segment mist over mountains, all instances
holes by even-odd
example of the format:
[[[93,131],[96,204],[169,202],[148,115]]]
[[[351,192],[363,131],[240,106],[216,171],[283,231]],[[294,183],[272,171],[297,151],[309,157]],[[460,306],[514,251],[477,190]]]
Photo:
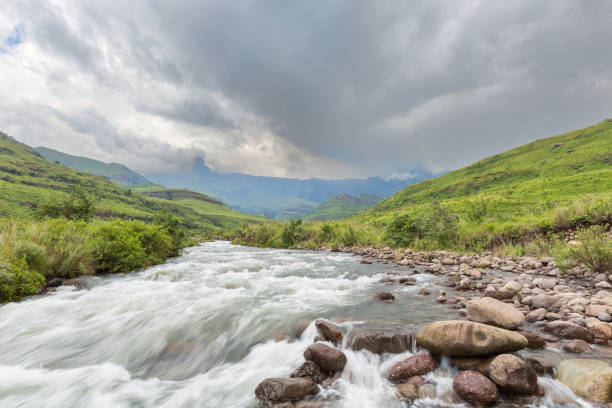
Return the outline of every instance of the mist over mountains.
[[[324,202],[335,194],[344,193],[351,195],[366,194],[375,194],[387,197],[413,183],[432,177],[432,173],[419,168],[411,169],[409,178],[400,179],[373,177],[362,179],[338,179],[332,180],[312,178],[308,179],[301,179],[255,176],[238,173],[219,173],[210,169],[201,158],[198,158],[190,171],[182,174],[147,174],[146,177],[153,182],[168,187],[189,189],[219,198],[233,208],[242,211],[280,219],[291,218],[307,212]]]

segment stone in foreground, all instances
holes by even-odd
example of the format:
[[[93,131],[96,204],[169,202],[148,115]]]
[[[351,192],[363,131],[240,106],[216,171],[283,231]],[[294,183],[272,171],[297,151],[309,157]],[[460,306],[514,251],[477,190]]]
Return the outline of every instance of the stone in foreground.
[[[472,403],[479,404],[490,404],[496,401],[500,395],[496,385],[488,378],[479,372],[471,370],[467,370],[459,373],[455,378],[453,382],[453,390],[462,398]]]
[[[455,321],[438,321],[430,324],[421,329],[417,335],[417,343],[436,355],[445,355],[457,357],[464,357],[511,352],[520,350],[528,346],[528,340],[523,336],[515,332],[475,322],[459,320]]]
[[[353,349],[357,351],[365,349],[375,354],[387,353],[402,353],[411,349],[411,335],[407,334],[383,333],[378,333],[376,334],[372,334],[360,335],[354,338],[353,343]]]
[[[333,343],[340,344],[342,343],[343,336],[341,331],[339,330],[337,326],[330,322],[322,319],[318,319],[315,321],[315,325],[317,332],[327,340]]]
[[[535,394],[537,387],[537,373],[525,361],[511,354],[502,354],[489,360],[481,366],[480,371],[493,381],[503,391],[515,394]]]
[[[324,371],[339,372],[343,370],[347,360],[346,355],[340,350],[328,346],[324,344],[317,343],[308,347],[304,353],[304,359],[312,361],[320,367]]]
[[[388,379],[392,381],[397,381],[404,380],[410,377],[423,375],[435,369],[438,365],[437,361],[428,353],[421,353],[399,362],[393,365],[389,370],[387,374]]]
[[[496,299],[489,297],[484,297],[471,300],[467,305],[467,316],[470,321],[492,325],[506,329],[516,329],[524,323],[525,319],[523,313],[510,304],[502,302]]]
[[[317,392],[318,388],[316,384],[312,380],[303,378],[268,378],[260,383],[256,389],[255,394],[258,399],[265,401],[276,402],[300,399]]]
[[[557,380],[569,387],[574,393],[580,396],[593,401],[604,403],[612,402],[612,365],[604,361],[588,359],[572,359],[568,360],[563,360],[559,365],[557,375]]]

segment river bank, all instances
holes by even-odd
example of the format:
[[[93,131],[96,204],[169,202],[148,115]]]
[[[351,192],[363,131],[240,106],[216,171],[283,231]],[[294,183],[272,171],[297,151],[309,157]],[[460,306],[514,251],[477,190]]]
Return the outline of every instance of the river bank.
[[[372,300],[393,303],[402,287],[417,285],[417,276],[424,273],[437,275],[448,290],[419,289],[415,296],[427,298],[433,303],[446,305],[462,317],[456,320],[434,322],[421,329],[415,337],[420,353],[386,367],[384,374],[396,385],[396,398],[419,406],[418,401],[430,399],[441,400],[443,404],[459,403],[459,397],[476,404],[496,402],[502,392],[505,397],[502,403],[514,406],[554,405],[581,406],[582,402],[567,396],[549,395],[548,402],[541,399],[548,394],[537,375],[553,376],[579,395],[598,403],[606,403],[612,401],[612,350],[609,346],[612,328],[609,324],[612,298],[609,276],[578,267],[565,271],[558,269],[553,258],[511,257],[498,258],[489,253],[460,255],[445,251],[420,252],[409,250],[399,251],[369,247],[345,247],[338,250],[360,256],[363,264],[392,264],[412,268],[411,272],[393,272],[384,274],[377,283],[386,291],[376,293]],[[341,350],[365,348],[374,353],[417,353],[417,349],[405,338],[411,334],[395,332],[381,332],[351,339],[342,344],[342,329],[332,322],[318,320],[315,325],[318,334],[303,354],[307,362],[290,377],[318,377],[324,388],[342,373],[346,357]],[[276,401],[290,386],[297,387],[301,397],[311,394],[308,383],[290,383],[298,380],[269,379],[261,383],[255,393],[264,401]],[[452,390],[437,387],[438,381],[422,376],[440,370],[440,365],[447,373],[454,370]],[[335,370],[322,369],[323,376],[316,369],[322,364]],[[293,405],[282,403],[271,406],[288,407]],[[324,405],[302,405],[298,402],[295,407]]]

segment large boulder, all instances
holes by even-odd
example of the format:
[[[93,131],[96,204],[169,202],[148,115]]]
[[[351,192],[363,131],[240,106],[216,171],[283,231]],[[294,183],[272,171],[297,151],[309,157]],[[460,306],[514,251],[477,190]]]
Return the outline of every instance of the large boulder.
[[[408,334],[382,333],[375,334],[368,334],[356,336],[353,341],[353,349],[357,351],[364,349],[376,354],[381,354],[386,352],[391,353],[402,353],[411,349],[412,336]]]
[[[392,366],[387,373],[387,377],[392,381],[397,381],[404,380],[410,377],[422,375],[434,370],[438,365],[437,361],[428,353],[421,353],[399,362]]]
[[[598,402],[605,403],[612,402],[612,365],[604,361],[587,359],[571,359],[564,360],[559,364],[557,374],[557,380],[569,387],[574,393],[587,399]]]
[[[255,394],[259,400],[272,402],[285,401],[301,399],[318,391],[318,387],[312,380],[304,378],[267,378],[256,387]]]
[[[523,324],[525,320],[523,313],[510,304],[502,302],[496,299],[489,297],[484,297],[471,300],[467,305],[467,316],[469,320],[476,322],[492,325],[506,329],[515,329]]]
[[[547,324],[544,328],[545,331],[554,335],[561,338],[572,339],[580,339],[584,340],[588,342],[593,342],[593,334],[588,330],[577,324],[571,322],[558,320],[557,321],[553,321]]]
[[[599,319],[591,317],[586,318],[586,328],[593,333],[594,337],[602,340],[607,341],[612,337],[612,327],[608,324],[599,320]]]
[[[438,321],[430,324],[421,329],[417,335],[417,342],[432,353],[438,355],[446,355],[460,357],[485,355],[517,351],[527,346],[528,340],[520,334],[507,330],[475,322],[458,320],[456,321]]]
[[[319,343],[309,346],[304,353],[304,359],[315,362],[323,371],[339,372],[343,370],[347,361],[346,355],[341,350],[327,346],[327,345]]]
[[[339,330],[337,326],[330,322],[322,319],[317,319],[315,322],[315,326],[319,334],[325,339],[333,343],[340,344],[342,343],[343,336],[341,331]]]
[[[479,366],[479,371],[483,373],[505,392],[519,394],[532,394],[536,392],[537,384],[537,375],[530,365],[521,359],[511,354],[501,354],[489,360],[485,363]]]
[[[593,350],[592,349],[588,343],[583,340],[579,339],[575,339],[563,344],[562,349],[563,350],[567,352],[578,353],[590,352]]]
[[[495,402],[499,396],[499,392],[496,385],[488,378],[479,372],[471,370],[461,371],[454,379],[453,384],[453,390],[462,398],[472,403],[479,404],[489,404]]]

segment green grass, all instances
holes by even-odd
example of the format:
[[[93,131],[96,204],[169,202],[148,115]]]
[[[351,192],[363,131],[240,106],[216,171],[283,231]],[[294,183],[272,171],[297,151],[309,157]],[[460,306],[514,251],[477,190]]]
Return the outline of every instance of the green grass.
[[[339,236],[349,227],[355,230],[361,244],[394,245],[395,241],[389,238],[388,230],[393,221],[400,219],[420,221],[414,225],[426,226],[435,221],[435,217],[429,217],[426,222],[419,222],[428,214],[432,214],[432,203],[437,203],[449,212],[449,220],[456,223],[457,233],[451,244],[439,245],[434,238],[427,243],[428,247],[442,246],[459,250],[479,250],[529,239],[535,235],[542,235],[591,224],[612,223],[612,120],[606,120],[591,127],[536,141],[509,151],[486,158],[461,169],[409,186],[373,207],[341,221],[330,223]],[[314,246],[320,244],[337,243],[337,239],[325,239],[321,223],[307,223],[301,227],[308,231],[304,240],[292,246]],[[282,226],[278,226],[264,238],[278,246],[282,246]],[[236,242],[258,244],[257,235],[243,229]],[[412,242],[417,247],[420,242]]]
[[[76,188],[94,197],[97,211],[97,218],[115,218],[139,220],[146,222],[152,222],[158,213],[165,209],[177,216],[184,227],[199,235],[219,232],[243,223],[267,222],[265,218],[242,214],[228,208],[216,199],[195,193],[186,201],[163,196],[157,197],[148,196],[120,186],[103,177],[78,170],[45,159],[35,150],[0,132],[0,218],[33,218],[37,207],[43,203],[61,201],[69,197],[71,191]],[[150,191],[163,190],[160,186],[153,186]]]
[[[334,220],[344,218],[356,213],[362,211],[375,205],[383,199],[376,195],[360,194],[356,197],[349,196],[344,194],[340,194],[334,196],[316,208],[299,217],[300,218],[305,221],[326,220]]]

